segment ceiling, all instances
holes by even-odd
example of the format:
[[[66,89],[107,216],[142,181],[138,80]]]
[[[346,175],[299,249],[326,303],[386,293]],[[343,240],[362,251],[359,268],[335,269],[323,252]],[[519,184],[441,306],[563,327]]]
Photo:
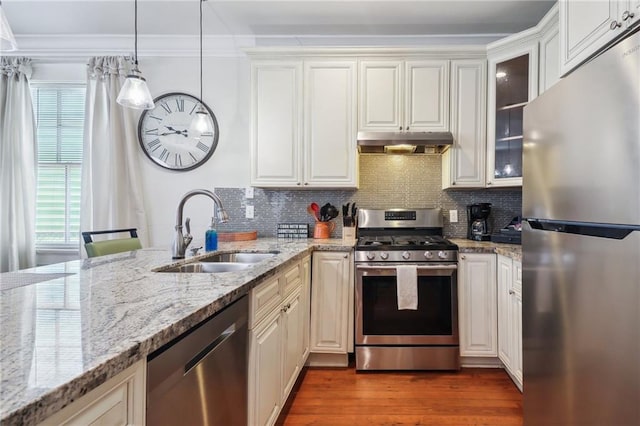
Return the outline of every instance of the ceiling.
[[[295,0],[282,1],[264,0],[207,0],[204,4],[204,34],[212,36],[293,37],[340,37],[347,36],[370,37],[436,36],[449,35],[506,35],[534,26],[556,1],[540,0],[429,0],[413,1],[391,0],[335,0],[331,1]],[[13,30],[19,41],[21,36],[58,35],[130,35],[133,30],[133,0],[5,0],[1,3]],[[138,0],[139,34],[171,36],[198,34],[198,0]]]

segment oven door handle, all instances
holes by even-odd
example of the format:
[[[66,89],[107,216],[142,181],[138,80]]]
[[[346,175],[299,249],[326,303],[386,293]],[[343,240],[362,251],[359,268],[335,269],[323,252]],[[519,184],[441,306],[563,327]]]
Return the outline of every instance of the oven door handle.
[[[417,267],[418,271],[423,270],[457,270],[458,268],[456,264],[449,265],[418,265]],[[396,270],[396,265],[392,266],[372,265],[357,265],[355,269],[366,270]]]

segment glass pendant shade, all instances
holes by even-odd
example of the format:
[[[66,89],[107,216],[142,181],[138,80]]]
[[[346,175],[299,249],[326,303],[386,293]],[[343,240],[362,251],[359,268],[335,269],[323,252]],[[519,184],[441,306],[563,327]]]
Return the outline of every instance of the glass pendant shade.
[[[193,118],[191,122],[189,130],[189,134],[194,136],[199,139],[203,133],[212,132],[210,125],[211,120],[208,113],[204,107],[200,105]]]
[[[152,109],[154,105],[153,99],[150,93],[145,80],[136,66],[126,78],[125,82],[117,98],[117,103],[125,107],[140,109]]]
[[[13,51],[17,50],[17,44],[14,36],[0,2],[0,52],[6,52]]]

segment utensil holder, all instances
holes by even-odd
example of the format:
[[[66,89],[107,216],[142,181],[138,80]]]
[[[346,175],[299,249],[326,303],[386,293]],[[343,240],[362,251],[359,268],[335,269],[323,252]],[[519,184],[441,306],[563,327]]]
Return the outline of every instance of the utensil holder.
[[[313,237],[316,239],[327,239],[331,237],[331,234],[335,228],[335,222],[316,222],[315,224]]]

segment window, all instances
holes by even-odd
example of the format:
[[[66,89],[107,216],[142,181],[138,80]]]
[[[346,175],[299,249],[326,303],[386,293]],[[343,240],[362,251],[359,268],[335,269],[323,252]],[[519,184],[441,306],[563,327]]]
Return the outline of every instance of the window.
[[[36,244],[38,248],[78,248],[80,235],[80,208],[81,174],[85,97],[85,87],[76,85],[52,86],[36,86],[32,87],[32,94],[37,130],[37,160],[38,164],[36,210]]]

